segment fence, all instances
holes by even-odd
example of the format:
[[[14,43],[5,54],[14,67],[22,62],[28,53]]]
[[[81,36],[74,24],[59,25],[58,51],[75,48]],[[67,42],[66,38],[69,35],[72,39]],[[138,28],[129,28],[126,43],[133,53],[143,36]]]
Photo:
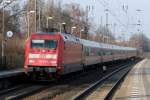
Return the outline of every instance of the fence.
[[[2,57],[0,57],[0,70],[6,70],[18,68],[23,68],[24,60],[24,55],[6,55],[5,57],[4,55],[3,61],[3,65],[2,62]]]

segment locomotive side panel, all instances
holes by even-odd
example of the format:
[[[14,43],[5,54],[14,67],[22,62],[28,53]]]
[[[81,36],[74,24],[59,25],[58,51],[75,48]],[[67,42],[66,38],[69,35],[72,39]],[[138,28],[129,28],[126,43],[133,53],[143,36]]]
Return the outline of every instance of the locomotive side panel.
[[[27,74],[29,70],[28,67],[29,59],[28,55],[29,57],[29,53],[30,47],[29,49],[30,45],[30,37],[27,41],[25,51],[25,56],[24,60],[25,58],[24,65],[25,73]]]
[[[64,73],[62,74],[64,74],[77,71],[80,70],[82,70],[83,67],[81,62],[82,58],[82,45],[79,43],[78,43],[71,41],[65,41],[64,47],[63,58]]]

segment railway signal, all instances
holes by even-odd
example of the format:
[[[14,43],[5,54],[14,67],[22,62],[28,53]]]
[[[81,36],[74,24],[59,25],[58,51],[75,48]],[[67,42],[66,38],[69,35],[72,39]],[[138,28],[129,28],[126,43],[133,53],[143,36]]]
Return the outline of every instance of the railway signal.
[[[8,31],[6,34],[7,37],[10,38],[13,36],[13,32],[12,31]]]

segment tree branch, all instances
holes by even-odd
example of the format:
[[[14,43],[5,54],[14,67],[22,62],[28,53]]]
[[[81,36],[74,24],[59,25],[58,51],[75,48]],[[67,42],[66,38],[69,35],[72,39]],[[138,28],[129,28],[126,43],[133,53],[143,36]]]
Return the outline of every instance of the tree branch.
[[[14,2],[18,0],[13,0],[9,3],[5,5],[2,5],[4,1],[5,0],[1,0],[0,2],[0,6],[2,6],[0,9],[1,10],[3,8],[5,8],[10,5]]]

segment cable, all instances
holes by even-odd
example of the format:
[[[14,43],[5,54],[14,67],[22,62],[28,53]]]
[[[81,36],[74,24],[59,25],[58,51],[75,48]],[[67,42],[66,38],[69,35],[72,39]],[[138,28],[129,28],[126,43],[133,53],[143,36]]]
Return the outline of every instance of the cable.
[[[110,13],[116,20],[120,25],[125,27],[126,29],[127,27],[127,26],[121,22],[121,21],[117,16],[112,10],[111,11],[109,6],[108,8],[108,3],[104,0],[100,1],[102,0],[96,0],[104,7],[106,7],[110,10],[108,10]],[[102,3],[102,1],[103,1],[103,2]]]

